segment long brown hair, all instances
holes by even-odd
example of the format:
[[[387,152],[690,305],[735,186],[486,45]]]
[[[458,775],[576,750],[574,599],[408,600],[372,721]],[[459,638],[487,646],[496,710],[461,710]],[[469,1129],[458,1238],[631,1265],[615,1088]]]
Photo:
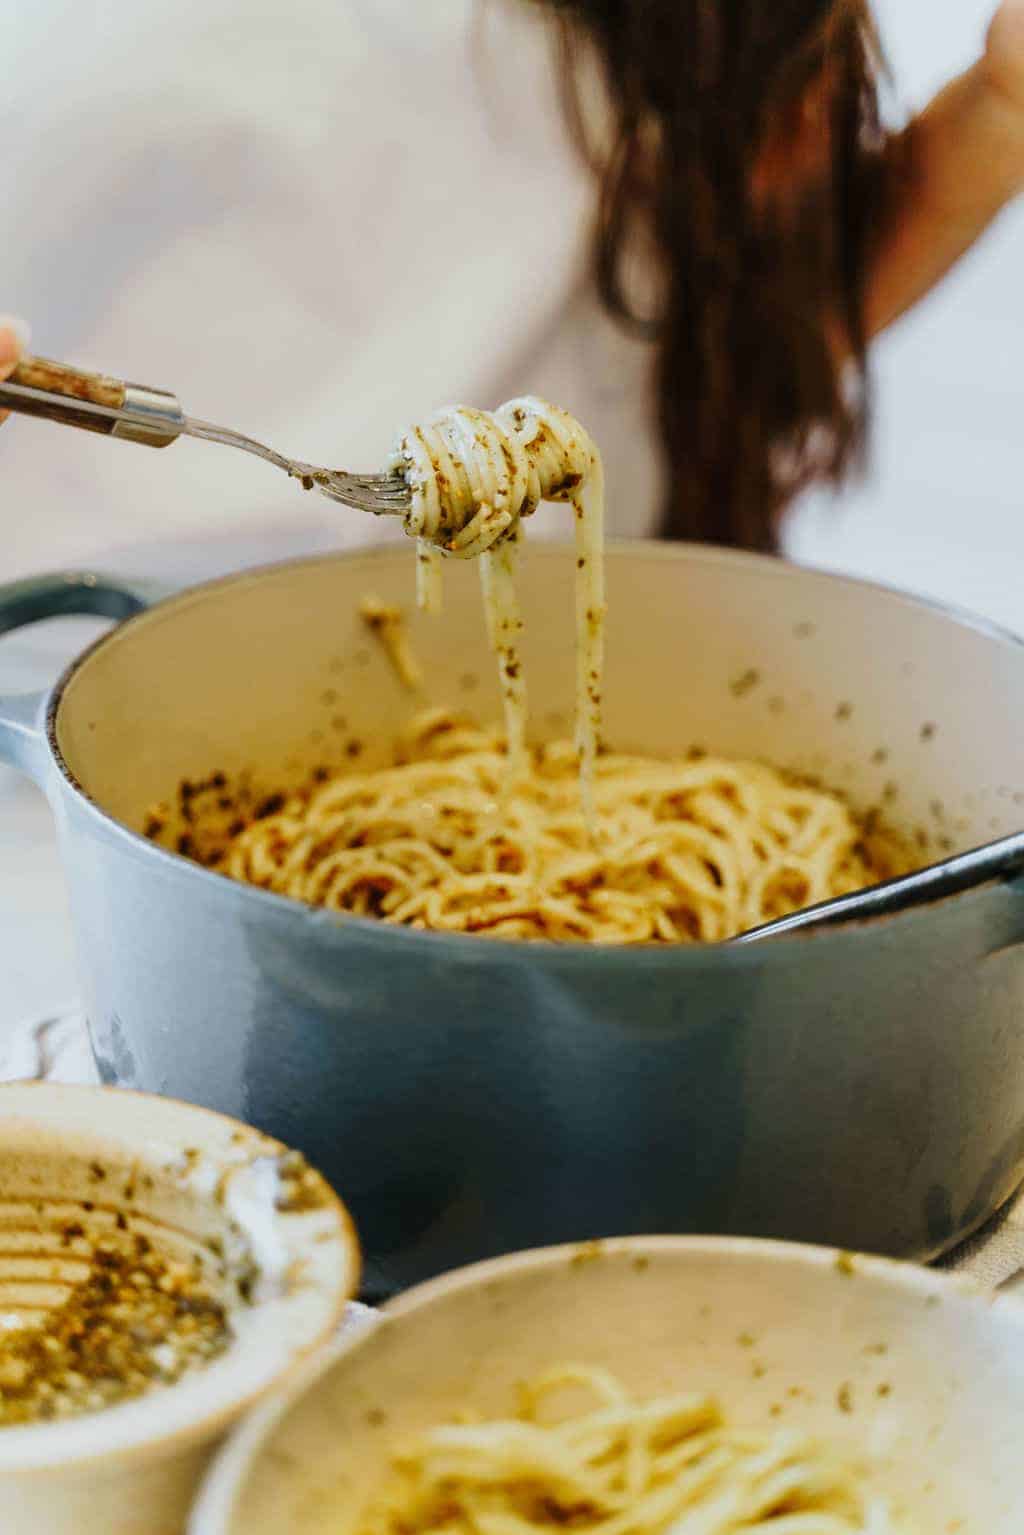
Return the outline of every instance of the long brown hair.
[[[863,299],[885,154],[876,94],[882,63],[866,0],[546,0],[558,10],[567,105],[574,127],[599,177],[600,197],[594,251],[602,302],[624,323],[653,338],[659,428],[668,474],[662,534],[768,550],[775,545],[780,506],[813,479],[838,483],[861,458],[868,412]],[[594,59],[610,109],[611,133],[594,138],[581,83]],[[637,270],[657,273],[654,293],[638,291]],[[654,262],[635,260],[645,245]]]

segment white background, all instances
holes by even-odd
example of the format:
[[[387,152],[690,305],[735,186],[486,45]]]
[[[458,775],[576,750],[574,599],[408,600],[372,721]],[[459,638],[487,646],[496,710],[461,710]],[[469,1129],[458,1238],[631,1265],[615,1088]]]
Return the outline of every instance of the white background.
[[[1024,206],[1013,210],[957,275],[878,347],[878,427],[870,480],[836,505],[816,500],[795,514],[790,546],[796,557],[861,573],[970,606],[1024,632],[1024,519],[1022,347],[1024,340]],[[0,1028],[67,1002],[76,993],[70,937],[48,811],[34,790],[0,769]],[[903,98],[914,105],[970,60],[979,45],[990,8],[988,0],[881,0],[878,7]],[[71,622],[0,643],[0,692],[42,685],[53,678],[60,655],[74,649],[90,626]],[[18,569],[49,566],[79,554],[65,551],[51,526],[4,501],[0,449],[0,510],[17,528]],[[137,567],[201,573],[212,556],[195,545],[133,554]],[[31,23],[49,48],[61,48],[61,28],[46,29],[46,14],[66,9],[60,0],[34,0]],[[22,21],[26,0],[0,0],[0,24]],[[253,550],[218,547],[216,563],[251,555]],[[38,468],[41,484],[48,472],[44,455]],[[17,241],[17,231],[4,229],[4,242]]]

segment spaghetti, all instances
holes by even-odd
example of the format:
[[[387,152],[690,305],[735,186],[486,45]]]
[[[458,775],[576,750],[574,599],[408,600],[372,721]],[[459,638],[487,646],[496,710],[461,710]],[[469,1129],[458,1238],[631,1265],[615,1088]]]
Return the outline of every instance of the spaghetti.
[[[359,606],[360,617],[371,633],[376,636],[396,675],[405,689],[415,694],[421,687],[423,682],[422,671],[411,647],[405,628],[402,611],[399,607],[387,604],[371,593],[363,598]]]
[[[555,1370],[523,1389],[520,1415],[510,1420],[448,1424],[425,1432],[396,1455],[394,1481],[355,1526],[359,1535],[544,1535],[568,1528],[580,1535],[754,1535],[895,1535],[896,1527],[886,1501],[867,1490],[865,1471],[851,1454],[795,1431],[756,1432],[730,1426],[713,1399],[697,1394],[670,1395],[636,1403],[615,1378],[600,1370],[570,1367]],[[585,1390],[593,1399],[592,1409],[541,1421],[543,1399],[565,1387]]]
[[[513,782],[526,772],[526,684],[518,648],[522,622],[516,587],[516,557],[522,522],[542,500],[569,500],[575,511],[577,666],[576,735],[581,792],[586,812],[592,821],[591,787],[600,726],[605,604],[603,564],[604,487],[600,455],[583,427],[566,412],[535,397],[521,397],[492,412],[453,406],[402,435],[389,466],[404,476],[412,494],[405,530],[418,540],[418,604],[428,612],[440,612],[440,562],[442,555],[479,559],[490,644],[497,657],[505,716],[509,774]]]
[[[191,794],[188,805],[190,852],[235,879],[310,903],[406,926],[503,938],[622,944],[723,940],[778,916],[906,871],[910,861],[896,838],[855,818],[841,799],[758,763],[700,757],[672,761],[614,754],[600,755],[594,768],[593,797],[601,843],[593,844],[578,796],[575,751],[567,741],[534,749],[511,787],[498,734],[478,729],[439,710],[420,715],[399,740],[393,767],[337,776],[294,792],[241,803],[222,788]]]
[[[223,774],[181,793],[177,849],[239,880],[310,903],[406,926],[503,938],[620,944],[722,941],[780,916],[905,872],[913,865],[899,842],[856,818],[841,799],[757,763],[706,758],[671,761],[599,753],[605,602],[603,567],[603,474],[599,454],[585,430],[567,413],[531,396],[489,412],[459,407],[443,411],[401,437],[391,462],[411,488],[405,531],[418,540],[418,593],[422,607],[439,611],[440,556],[479,557],[491,647],[498,657],[505,718],[504,739],[437,711],[414,720],[388,769],[344,775],[257,799],[246,785],[227,793]],[[526,741],[526,686],[518,647],[522,624],[515,581],[520,526],[543,499],[569,499],[575,508],[577,681],[575,740],[531,750]],[[421,681],[396,610],[371,597],[360,610],[410,691]],[[172,816],[161,806],[147,821],[147,835],[170,839]]]

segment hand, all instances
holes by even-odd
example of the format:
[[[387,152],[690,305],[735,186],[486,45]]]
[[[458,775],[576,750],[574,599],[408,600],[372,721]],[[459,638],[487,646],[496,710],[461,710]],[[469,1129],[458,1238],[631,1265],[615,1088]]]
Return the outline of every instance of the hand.
[[[1021,134],[1024,135],[1024,0],[1004,0],[990,26],[987,40],[985,66],[990,81],[1008,104],[1020,114]]]
[[[943,90],[909,127],[904,138],[905,151],[900,157],[898,191],[876,252],[875,268],[867,298],[867,327],[871,336],[883,329],[932,289],[990,225],[1005,206],[1024,191],[1024,0],[1003,0],[990,25],[984,55]]]
[[[0,382],[12,373],[27,345],[28,335],[27,327],[20,321],[8,316],[0,316]],[[0,422],[6,419],[8,412],[0,410]]]

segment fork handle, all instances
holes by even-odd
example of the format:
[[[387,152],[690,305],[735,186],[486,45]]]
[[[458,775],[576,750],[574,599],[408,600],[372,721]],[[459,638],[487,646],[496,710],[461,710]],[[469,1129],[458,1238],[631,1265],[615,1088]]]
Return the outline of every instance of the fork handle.
[[[185,416],[174,394],[77,369],[39,357],[24,357],[0,388],[0,408],[159,448],[176,440],[185,427]]]

